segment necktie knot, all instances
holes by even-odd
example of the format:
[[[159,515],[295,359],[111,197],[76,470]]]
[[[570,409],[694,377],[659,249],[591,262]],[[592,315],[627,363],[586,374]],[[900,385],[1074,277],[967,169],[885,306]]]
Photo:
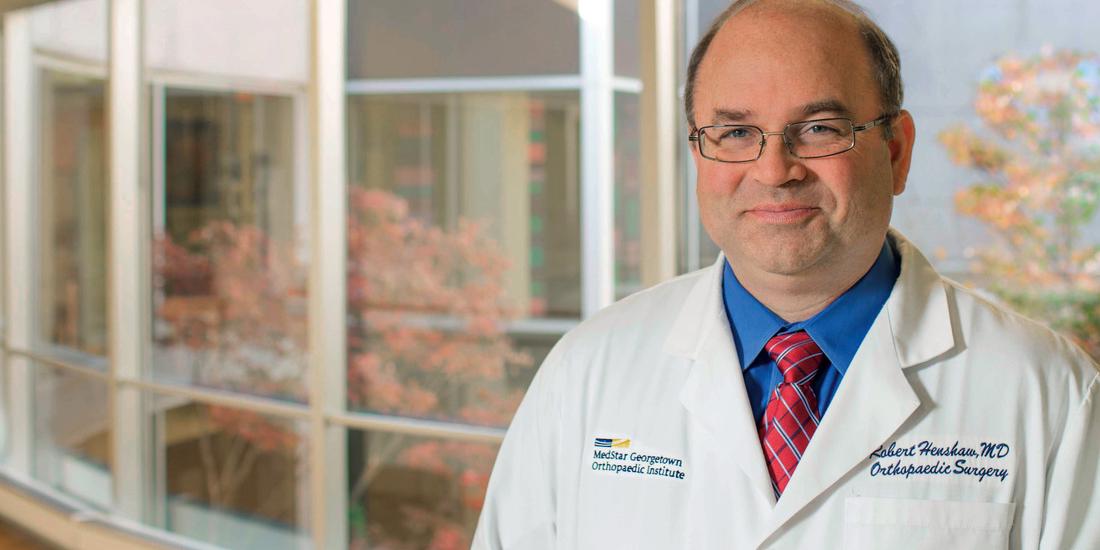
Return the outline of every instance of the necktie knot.
[[[765,348],[771,359],[775,362],[783,376],[784,382],[790,384],[804,384],[810,381],[824,362],[826,357],[820,348],[805,331],[799,331],[773,336],[767,343]]]

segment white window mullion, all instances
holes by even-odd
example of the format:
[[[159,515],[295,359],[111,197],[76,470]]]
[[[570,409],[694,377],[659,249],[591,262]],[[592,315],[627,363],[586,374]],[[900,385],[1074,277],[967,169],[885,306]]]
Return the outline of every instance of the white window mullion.
[[[109,0],[108,137],[109,232],[108,281],[108,303],[110,366],[113,379],[110,388],[113,427],[112,460],[115,512],[125,518],[141,521],[144,515],[148,473],[143,458],[147,453],[139,389],[119,384],[119,380],[140,378],[147,351],[146,344],[149,333],[149,264],[147,257],[149,234],[147,195],[143,193],[141,184],[142,148],[141,131],[142,95],[142,0]]]
[[[679,125],[676,79],[675,4],[673,0],[645,0],[640,3],[642,29],[640,33],[642,68],[644,85],[641,96],[641,132],[642,218],[646,223],[641,224],[642,248],[642,281],[644,286],[650,286],[676,275],[676,210],[678,186],[677,169],[678,138],[684,133]]]
[[[31,350],[34,323],[32,297],[33,274],[34,196],[32,156],[34,109],[33,88],[34,76],[32,58],[30,15],[26,10],[4,14],[4,80],[5,207],[4,216],[7,259],[5,314],[6,345],[14,349]],[[29,475],[32,457],[33,433],[32,373],[30,361],[22,356],[9,355],[5,358],[8,375],[5,398],[10,422],[8,464],[15,473]]]
[[[311,263],[309,291],[310,395],[310,520],[315,548],[346,548],[348,543],[346,465],[346,436],[343,429],[330,429],[326,422],[326,412],[342,412],[345,405],[346,351],[346,164],[345,160],[346,0],[312,0],[312,74],[310,87],[312,196]]]
[[[578,7],[580,18],[580,60],[582,81],[581,100],[581,238],[582,316],[587,318],[613,301],[614,281],[614,250],[613,245],[614,223],[613,191],[614,187],[613,110],[614,106],[613,69],[613,0],[579,0]]]

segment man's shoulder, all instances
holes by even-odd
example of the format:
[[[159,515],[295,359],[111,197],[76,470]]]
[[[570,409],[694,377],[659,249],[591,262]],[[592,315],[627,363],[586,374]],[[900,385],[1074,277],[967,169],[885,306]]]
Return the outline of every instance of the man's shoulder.
[[[995,333],[1014,344],[1029,348],[1055,346],[1069,341],[1064,337],[1042,322],[1017,311],[991,294],[946,277],[941,277],[944,287],[953,298],[958,318],[954,320],[965,333],[976,331]]]
[[[1072,386],[1082,389],[1088,386],[1100,371],[1094,360],[1069,338],[1041,322],[1018,312],[994,297],[948,278],[941,278],[948,293],[953,296],[954,312],[952,323],[968,352],[979,357],[997,360],[999,368],[1026,369],[1047,378],[1052,376],[1062,378]]]
[[[906,288],[894,290],[908,296],[933,296],[939,293],[935,288],[942,288],[947,297],[946,307],[935,315],[908,326],[912,331],[930,323],[949,323],[955,344],[948,357],[962,351],[975,369],[987,369],[1001,376],[1032,375],[1048,378],[1052,376],[1072,379],[1075,387],[1083,387],[1097,376],[1096,362],[1068,338],[1043,323],[1018,312],[991,294],[968,286],[939,274],[917,247],[893,230],[892,238],[903,259],[903,274],[898,284],[908,281]],[[926,303],[922,300],[899,300],[908,307],[923,308]],[[910,334],[898,334],[898,338],[909,338]],[[906,316],[908,311],[898,311],[901,316]]]
[[[706,290],[709,278],[718,284],[714,266],[701,269],[678,276],[626,297],[606,307],[582,322],[563,337],[560,345],[572,350],[602,348],[609,346],[628,346],[661,344],[694,293]]]
[[[669,305],[683,306],[686,297],[701,286],[711,282],[718,283],[715,273],[716,266],[709,266],[673,278],[625,297],[603,309],[590,319],[594,324],[606,319],[631,319],[640,313],[661,312],[660,317],[669,318],[679,311],[679,306],[669,309]]]

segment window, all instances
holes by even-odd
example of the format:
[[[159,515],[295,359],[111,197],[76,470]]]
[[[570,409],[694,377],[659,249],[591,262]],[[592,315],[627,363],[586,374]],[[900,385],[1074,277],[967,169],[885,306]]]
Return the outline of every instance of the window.
[[[642,194],[640,141],[641,137],[640,118],[640,99],[637,94],[617,92],[615,96],[614,148],[615,156],[615,195],[614,199],[615,215],[615,293],[617,300],[643,288],[641,269],[642,243],[641,232],[642,214],[641,210]]]
[[[209,543],[232,548],[300,548],[309,544],[308,515],[309,476],[304,423],[223,405],[210,405],[172,396],[152,394],[145,401],[154,436],[153,451],[159,464],[156,500],[152,503],[156,515],[154,523],[174,532]]]
[[[498,449],[498,445],[479,442],[414,436],[394,433],[347,430],[350,480],[349,509],[352,547],[467,548],[478,519],[491,467]]]
[[[14,384],[31,398],[5,413],[20,441],[20,472],[95,509],[201,542],[228,547],[303,548],[326,537],[324,547],[463,547],[469,544],[501,437],[539,364],[561,336],[607,297],[584,291],[613,285],[619,297],[641,288],[640,66],[637,4],[625,1],[603,6],[623,19],[614,73],[597,86],[581,77],[581,31],[611,41],[579,16],[574,0],[447,2],[348,1],[347,59],[314,59],[310,22],[331,5],[297,0],[239,0],[230,4],[184,0],[143,0],[140,21],[111,20],[144,41],[121,59],[141,59],[142,98],[134,103],[110,101],[106,38],[106,0],[62,0],[33,7],[26,58],[33,87],[21,101],[34,116],[34,128],[4,141],[34,145],[21,204],[33,205],[34,227],[16,227],[32,249],[14,270],[33,295],[14,297],[33,337],[4,358],[20,366]],[[310,104],[314,63],[346,63],[346,239],[316,242],[311,231],[324,225],[312,201],[332,190],[312,177],[314,164],[331,162],[313,149],[320,121]],[[331,257],[346,261],[346,316],[332,315],[310,278],[332,267]],[[347,361],[321,365],[310,331],[321,325],[346,350]],[[613,137],[604,153],[583,151],[582,119],[590,114]],[[139,120],[140,144],[112,149],[112,123]],[[616,249],[599,251],[599,270],[581,271],[586,239],[608,239]],[[582,220],[585,199],[614,188],[615,204]],[[107,168],[136,167],[142,179],[113,186]],[[138,306],[130,310],[107,299],[132,292]],[[128,239],[137,254],[117,255],[115,238]],[[588,114],[594,92],[615,100]],[[110,202],[134,190],[137,208]],[[594,173],[608,173],[604,181],[583,181]],[[323,520],[312,506],[324,497]],[[138,288],[118,289],[132,275]]]
[[[579,96],[572,92],[487,92],[351,96],[348,103],[348,405],[350,409],[401,417],[442,420],[457,424],[506,427],[538,364],[561,333],[553,321],[580,317],[579,122]],[[350,536],[353,544],[469,544],[497,445],[451,438],[424,438],[395,432],[348,430]]]
[[[154,121],[163,146],[153,166],[164,167],[155,176],[163,197],[154,220],[154,377],[161,380],[265,395],[297,401],[304,401],[308,294],[306,290],[308,262],[304,213],[304,182],[297,180],[295,103],[292,97],[267,94],[198,90],[154,85],[164,118]]]
[[[640,27],[639,0],[614,0],[614,11],[613,22],[615,38],[614,45],[614,73],[618,76],[632,78],[641,78],[640,39]]]
[[[349,175],[352,213],[350,229],[363,222],[368,240],[374,219],[370,209],[390,209],[392,224],[435,229],[418,243],[414,234],[407,234],[408,244],[420,246],[413,252],[429,254],[455,250],[462,239],[481,240],[484,247],[469,252],[484,252],[480,274],[488,285],[492,273],[500,272],[494,283],[500,288],[501,305],[520,318],[578,318],[580,313],[579,264],[580,253],[578,167],[578,96],[574,93],[428,94],[354,97],[349,100]],[[371,296],[379,308],[419,309],[443,314],[449,303],[412,304],[432,298],[395,287],[386,295]],[[407,267],[400,258],[375,259],[352,248],[353,261],[368,261],[363,270]],[[474,298],[453,294],[444,302]],[[369,246],[373,243],[353,241],[350,246]],[[447,289],[423,288],[427,294]],[[444,279],[460,274],[436,273]]]
[[[107,291],[108,253],[106,81],[105,77],[106,1],[82,0],[36,7],[30,15],[26,48],[33,53],[33,62],[16,64],[33,100],[22,108],[31,114],[26,136],[4,136],[29,143],[29,158],[9,152],[4,163],[15,163],[30,183],[7,179],[4,184],[16,190],[17,201],[33,213],[13,233],[25,236],[19,262],[8,266],[22,291],[8,299],[24,301],[18,322],[32,329],[9,343],[14,350],[42,358],[33,362],[26,357],[6,358],[5,363],[18,365],[18,375],[10,378],[14,390],[30,397],[11,415],[12,427],[31,448],[13,450],[31,465],[29,473],[36,480],[95,509],[108,510],[113,505],[111,439],[113,427],[109,404]]]
[[[110,446],[111,428],[110,408],[108,404],[108,385],[103,379],[67,369],[53,368],[41,363],[33,364],[34,443],[33,454],[33,476],[41,481],[102,509],[111,507],[112,483]]]
[[[145,438],[143,483],[151,484],[143,522],[188,538],[231,548],[302,548],[310,544],[312,526],[309,512],[311,469],[309,411],[309,271],[311,267],[308,105],[306,101],[309,78],[309,3],[303,0],[260,0],[225,3],[173,0],[144,1],[144,75],[148,97],[148,162],[150,185],[151,364],[144,366],[138,423]]]
[[[104,98],[104,82],[100,79],[78,76],[43,69],[39,74],[40,101],[39,122],[38,204],[40,224],[38,236],[39,259],[38,296],[38,337],[42,345],[95,356],[106,355],[106,204]]]

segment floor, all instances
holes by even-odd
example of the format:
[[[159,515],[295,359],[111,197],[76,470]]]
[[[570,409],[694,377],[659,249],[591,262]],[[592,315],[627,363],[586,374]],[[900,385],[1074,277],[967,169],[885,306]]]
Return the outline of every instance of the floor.
[[[55,550],[55,547],[44,543],[34,538],[26,532],[12,525],[5,520],[0,519],[0,549],[5,550]]]

